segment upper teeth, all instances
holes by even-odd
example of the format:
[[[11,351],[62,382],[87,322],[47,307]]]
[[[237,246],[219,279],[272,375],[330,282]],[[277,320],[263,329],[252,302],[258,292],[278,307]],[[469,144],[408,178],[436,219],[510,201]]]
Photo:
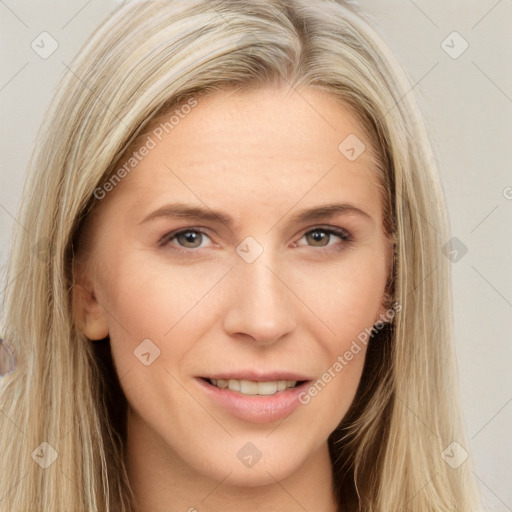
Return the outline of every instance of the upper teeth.
[[[220,388],[228,388],[231,390],[239,392],[246,395],[272,395],[279,391],[283,391],[287,388],[294,387],[297,383],[297,381],[285,380],[262,382],[232,379],[227,380],[221,379],[210,379],[211,383]]]

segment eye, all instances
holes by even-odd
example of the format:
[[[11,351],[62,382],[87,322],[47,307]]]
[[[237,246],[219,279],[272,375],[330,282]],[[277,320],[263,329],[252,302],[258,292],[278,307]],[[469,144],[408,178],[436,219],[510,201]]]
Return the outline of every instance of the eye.
[[[204,242],[211,239],[203,230],[192,228],[188,228],[172,232],[164,236],[159,243],[163,247],[170,245],[174,246],[178,251],[182,250],[184,251],[204,248],[208,245]],[[324,249],[337,244],[333,243],[336,239],[341,240],[341,247],[352,240],[350,234],[342,229],[318,227],[305,233],[299,241],[293,245],[295,247],[304,245]],[[300,242],[304,240],[305,244]]]
[[[341,241],[347,243],[351,241],[349,233],[344,230],[340,229],[318,227],[305,233],[299,241],[305,240],[307,245],[314,247],[324,248],[333,245],[331,242],[336,238]],[[296,246],[301,244],[297,242]]]
[[[160,242],[162,246],[169,245],[178,245],[178,248],[189,249],[196,249],[203,248],[202,242],[203,242],[205,238],[209,239],[208,235],[202,231],[195,229],[187,229],[171,233],[165,236]]]

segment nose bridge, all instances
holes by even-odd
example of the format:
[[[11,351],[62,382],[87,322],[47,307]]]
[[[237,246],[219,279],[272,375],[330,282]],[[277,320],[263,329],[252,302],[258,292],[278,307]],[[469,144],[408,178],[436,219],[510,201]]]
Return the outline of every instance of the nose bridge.
[[[264,254],[251,264],[241,263],[239,266],[241,281],[245,296],[251,300],[252,304],[257,305],[262,308],[268,304],[268,309],[275,310],[278,305],[286,300],[282,282],[276,276],[275,265],[275,259]]]
[[[242,257],[237,259],[234,271],[231,277],[234,281],[234,288],[229,310],[225,320],[225,329],[231,334],[246,334],[259,343],[271,344],[295,328],[295,317],[291,293],[280,278],[276,276],[277,259],[274,253],[269,249],[265,249],[255,260],[249,263]]]

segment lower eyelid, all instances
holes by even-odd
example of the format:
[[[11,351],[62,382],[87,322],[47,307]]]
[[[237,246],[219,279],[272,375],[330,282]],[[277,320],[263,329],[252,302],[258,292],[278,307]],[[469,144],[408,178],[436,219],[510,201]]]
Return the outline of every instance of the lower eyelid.
[[[332,235],[338,238],[344,243],[348,243],[352,241],[351,234],[345,230],[339,229],[319,227],[315,227],[304,232],[299,240],[303,238],[307,235],[315,231],[322,231],[328,235]],[[180,235],[189,232],[194,232],[200,234],[204,237],[208,238],[210,242],[214,242],[208,233],[200,229],[189,228],[175,231],[165,235],[164,235],[158,244],[164,247],[168,245]],[[202,247],[193,248],[189,248],[173,244],[178,251],[196,251]],[[332,245],[332,243],[324,247],[323,246],[315,247],[319,249],[326,249]],[[316,246],[308,246],[312,248]],[[297,246],[296,243],[293,245]]]

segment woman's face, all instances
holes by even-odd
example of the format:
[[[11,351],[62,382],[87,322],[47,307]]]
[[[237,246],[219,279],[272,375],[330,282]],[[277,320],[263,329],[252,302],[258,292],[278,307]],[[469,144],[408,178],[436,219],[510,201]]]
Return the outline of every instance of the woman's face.
[[[309,87],[291,91],[263,88],[241,93],[222,91],[202,98],[175,123],[150,135],[154,143],[146,139],[148,151],[135,168],[101,201],[89,231],[90,265],[78,278],[79,316],[84,333],[92,340],[109,335],[116,369],[128,403],[128,436],[130,445],[140,447],[162,464],[221,480],[229,474],[232,482],[242,485],[259,485],[290,476],[319,457],[325,457],[328,436],[341,421],[354,398],[360,380],[366,349],[357,337],[381,318],[392,248],[382,229],[382,205],[372,167],[372,149],[360,123],[334,97]],[[307,393],[317,380],[316,392]]]

